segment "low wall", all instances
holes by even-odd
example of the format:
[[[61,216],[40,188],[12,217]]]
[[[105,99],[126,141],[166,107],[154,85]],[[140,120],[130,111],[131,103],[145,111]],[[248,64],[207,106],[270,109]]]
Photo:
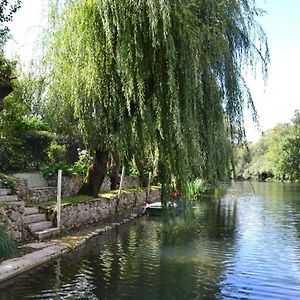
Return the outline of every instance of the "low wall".
[[[10,236],[15,240],[19,240],[25,237],[26,236],[26,232],[24,229],[23,217],[24,213],[25,205],[23,201],[17,201],[19,202],[15,202],[9,203],[10,202],[0,204],[0,225],[4,227],[9,235]]]
[[[109,198],[105,198],[103,197],[88,201],[72,204],[66,204],[61,207],[61,226],[68,228],[77,228],[87,224],[90,224],[101,221],[104,221],[113,217],[116,215],[116,209],[118,204],[118,213],[123,214],[128,213],[136,208],[143,207],[146,203],[146,199],[147,201],[151,202],[160,201],[160,190],[152,190],[150,193],[148,200],[147,200],[147,196],[145,191],[133,192],[123,192],[120,197],[119,202],[117,197]],[[49,219],[55,219],[55,214],[52,208],[47,211]]]
[[[57,178],[56,176],[46,184],[43,186],[39,186],[39,183],[43,182],[42,179],[38,180],[37,172],[30,175],[31,173],[18,174],[17,182],[17,186],[15,191],[21,201],[29,201],[32,203],[36,204],[50,200],[56,198],[57,194]],[[73,195],[77,194],[82,184],[83,180],[83,175],[76,175],[71,177],[66,176],[62,176],[62,196],[66,196]],[[123,188],[136,187],[140,187],[140,181],[138,177],[133,177],[125,176],[123,184]],[[110,190],[110,177],[105,177],[104,181],[101,187],[101,191]],[[28,184],[27,178],[33,178],[36,180]]]

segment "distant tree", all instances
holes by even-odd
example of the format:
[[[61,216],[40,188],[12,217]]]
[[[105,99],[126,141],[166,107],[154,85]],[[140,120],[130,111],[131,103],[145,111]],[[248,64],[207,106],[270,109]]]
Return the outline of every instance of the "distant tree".
[[[8,34],[9,30],[6,24],[7,22],[12,21],[14,13],[20,8],[21,4],[21,0],[17,0],[13,1],[9,0],[0,0],[0,47],[3,47],[8,37]]]
[[[12,1],[4,0],[0,0],[0,112],[3,110],[4,106],[3,100],[8,94],[12,92],[13,88],[12,80],[14,79],[13,73],[14,67],[14,63],[9,61],[4,57],[3,48],[6,42],[9,37],[9,30],[6,23],[12,20],[14,14],[21,5],[21,0]]]
[[[88,194],[97,195],[105,174],[108,157],[117,150],[122,160],[132,155],[141,162],[146,158],[148,165],[157,161],[163,191],[167,194],[171,184],[183,191],[188,180],[201,177],[210,181],[224,178],[228,171],[230,148],[224,123],[225,115],[231,125],[243,135],[243,108],[248,105],[256,117],[251,96],[243,78],[241,68],[261,62],[265,73],[268,63],[268,52],[265,35],[255,18],[261,14],[252,0],[237,1],[193,0],[186,1],[172,0],[161,1],[153,0],[134,1],[130,0],[67,0],[59,7],[58,12],[53,14],[48,51],[45,57],[47,77],[47,109],[49,113],[64,116],[66,111],[72,116],[82,135],[88,148],[93,154],[95,160],[82,191]]]
[[[300,179],[300,115],[299,110],[296,110],[291,124],[279,124],[272,129],[267,130],[261,137],[257,143],[249,145],[249,156],[245,148],[241,146],[236,147],[234,153],[236,169],[238,175],[246,179],[265,179],[268,177],[273,177],[280,180],[290,180],[292,181]]]
[[[292,122],[287,131],[283,134],[281,134],[277,140],[273,142],[272,146],[273,145],[278,144],[272,149],[271,147],[270,151],[272,155],[272,162],[275,176],[280,179],[295,180],[300,180],[300,114],[299,110],[296,110]]]

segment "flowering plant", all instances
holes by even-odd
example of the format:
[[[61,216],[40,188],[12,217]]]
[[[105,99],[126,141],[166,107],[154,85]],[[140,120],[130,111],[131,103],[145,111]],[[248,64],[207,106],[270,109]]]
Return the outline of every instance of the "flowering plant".
[[[179,194],[177,191],[173,191],[170,193],[170,197],[174,199],[179,198],[180,195]]]

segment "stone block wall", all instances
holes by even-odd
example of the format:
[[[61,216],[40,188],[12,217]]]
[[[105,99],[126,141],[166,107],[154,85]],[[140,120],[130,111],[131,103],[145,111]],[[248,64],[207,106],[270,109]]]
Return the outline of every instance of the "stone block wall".
[[[1,203],[0,206],[0,225],[3,226],[11,237],[16,240],[20,240],[26,236],[26,232],[24,229],[23,216],[25,207],[25,203],[23,201],[19,201],[17,202],[13,202]]]
[[[61,207],[61,226],[68,228],[77,228],[87,224],[90,224],[101,221],[104,221],[111,218],[115,216],[116,212],[116,208],[118,204],[118,211],[120,214],[134,210],[136,208],[142,207],[146,205],[146,201],[151,202],[160,201],[160,190],[152,190],[150,194],[148,199],[145,191],[133,192],[129,193],[127,192],[123,192],[120,197],[119,202],[117,197],[109,198],[111,199],[102,197],[89,201],[72,204],[66,204]],[[49,209],[47,213],[49,218],[53,220],[55,216],[53,209]]]
[[[82,175],[78,175],[78,174],[71,177],[67,176],[62,176],[62,196],[68,196],[72,195],[77,194],[82,184],[84,178]],[[57,180],[57,176],[52,179],[52,180],[48,182],[49,187],[51,187],[55,188],[55,195],[56,197]]]
[[[56,198],[57,194],[57,179],[56,175],[52,180],[50,180],[46,186],[39,186],[27,183],[25,174],[21,179],[20,175],[17,181],[17,186],[15,191],[21,201],[29,201],[32,203],[36,204],[50,200]],[[71,177],[66,176],[62,176],[62,196],[68,196],[77,194],[82,184],[83,180],[83,175],[76,175]],[[123,184],[123,188],[136,187],[140,187],[140,182],[139,178],[133,177],[125,176]],[[101,191],[110,190],[110,177],[105,177],[104,181],[101,187]],[[38,174],[34,174],[36,178]]]

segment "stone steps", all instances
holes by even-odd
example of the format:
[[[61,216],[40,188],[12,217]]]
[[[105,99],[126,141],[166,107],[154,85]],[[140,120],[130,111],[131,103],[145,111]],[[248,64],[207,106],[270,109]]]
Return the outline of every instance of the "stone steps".
[[[24,214],[26,216],[35,214],[39,214],[39,211],[37,207],[25,207]]]
[[[59,229],[54,227],[53,227],[40,231],[38,231],[33,234],[38,240],[41,240],[58,235],[59,233]]]
[[[25,224],[29,225],[27,224],[37,223],[42,221],[46,221],[47,220],[45,214],[31,214],[24,217],[24,224]]]
[[[58,228],[54,228],[53,225],[52,221],[47,221],[46,215],[41,213],[39,213],[39,211],[38,207],[35,207],[31,206],[29,207],[25,207],[24,216],[24,223],[28,228],[32,235],[39,240],[42,240],[51,237],[55,236],[60,233],[59,232]]]
[[[42,221],[40,222],[32,223],[28,225],[29,230],[34,234],[36,232],[45,230],[51,228],[53,225],[51,221]]]
[[[1,195],[0,198],[0,202],[14,202],[18,201],[18,196],[16,195]]]
[[[0,188],[0,196],[4,196],[12,194],[11,193],[11,189],[7,188]]]

